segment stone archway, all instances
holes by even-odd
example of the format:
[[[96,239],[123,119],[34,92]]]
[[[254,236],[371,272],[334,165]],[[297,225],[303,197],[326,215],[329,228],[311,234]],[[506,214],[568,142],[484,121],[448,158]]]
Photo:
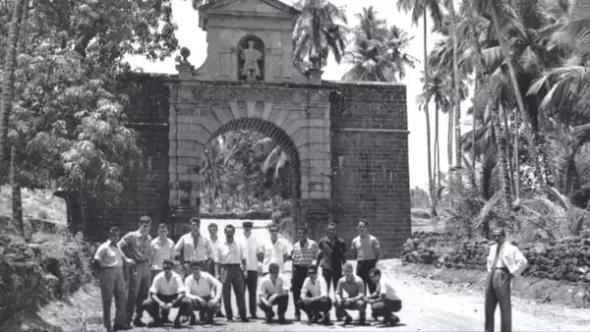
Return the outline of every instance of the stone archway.
[[[221,87],[212,82],[184,81],[172,87],[169,126],[169,154],[170,188],[169,203],[172,208],[188,211],[187,213],[194,214],[199,210],[201,185],[200,170],[205,149],[210,139],[223,132],[238,129],[244,129],[257,131],[274,139],[283,146],[293,159],[292,173],[296,178],[297,187],[292,190],[292,196],[304,211],[300,213],[294,212],[298,224],[302,218],[307,224],[316,222],[304,215],[305,211],[312,210],[317,215],[321,205],[322,220],[328,219],[331,190],[330,113],[329,91],[298,87],[278,86],[271,89],[264,85],[237,85]]]

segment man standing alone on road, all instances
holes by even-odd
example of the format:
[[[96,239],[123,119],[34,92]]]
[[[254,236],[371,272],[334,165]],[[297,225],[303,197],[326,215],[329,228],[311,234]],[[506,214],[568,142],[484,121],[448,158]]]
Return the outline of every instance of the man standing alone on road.
[[[517,247],[505,241],[506,235],[504,229],[495,229],[492,234],[496,243],[491,246],[489,254],[487,258],[487,267],[488,273],[485,297],[485,332],[494,332],[494,315],[496,307],[499,303],[501,318],[501,332],[510,332],[512,329],[511,314],[511,282],[513,277],[521,272],[527,266],[527,260]]]
[[[134,326],[139,327],[144,327],[145,325],[141,320],[143,301],[148,297],[148,293],[151,283],[151,261],[152,257],[151,246],[151,237],[149,234],[151,227],[152,219],[148,216],[142,216],[139,221],[139,229],[128,233],[118,242],[123,254],[130,262],[128,277],[129,280],[126,310],[126,316],[127,324],[130,323],[135,308],[135,318],[133,321]]]
[[[243,222],[244,241],[243,246],[246,259],[246,269],[247,267],[246,283],[248,294],[250,315],[252,319],[257,319],[257,313],[256,315],[257,308],[256,304],[258,277],[258,258],[259,244],[253,235],[252,237],[252,230],[253,224],[250,220]]]
[[[330,293],[330,286],[332,283],[335,291],[339,280],[342,276],[342,266],[345,262],[344,254],[346,250],[346,243],[337,235],[336,228],[336,224],[331,222],[327,226],[327,236],[323,237],[318,243],[319,248],[319,252],[317,260],[322,268],[322,274],[327,286],[327,292]]]
[[[371,278],[369,276],[369,271],[374,268],[375,268],[380,255],[380,244],[378,239],[374,236],[368,233],[368,222],[363,219],[359,219],[357,227],[359,235],[352,240],[351,250],[356,257],[357,261],[356,273],[363,281],[369,290],[369,295],[375,291],[376,285],[371,282]]]
[[[152,258],[152,263],[151,272],[152,280],[158,274],[163,271],[163,263],[165,260],[169,260],[173,261],[175,256],[174,249],[174,242],[167,237],[168,231],[167,227],[165,223],[160,223],[158,227],[158,237],[152,240],[151,244]]]
[[[246,269],[246,258],[241,246],[234,239],[235,229],[233,225],[227,225],[224,230],[226,241],[218,244],[217,251],[217,258],[218,264],[217,268],[218,278],[223,285],[223,301],[225,308],[225,312],[228,321],[233,321],[233,316],[231,302],[231,288],[233,287],[240,317],[242,322],[248,322],[245,306],[244,273]]]
[[[315,264],[315,259],[317,258],[319,249],[317,243],[307,237],[307,229],[301,226],[298,230],[298,235],[299,241],[293,245],[293,251],[292,255],[293,261],[292,282],[293,300],[295,307],[295,321],[300,321],[300,303],[302,286],[307,276],[309,267]]]
[[[125,259],[117,243],[119,239],[120,231],[116,226],[109,229],[109,236],[108,240],[100,245],[97,250],[94,257],[94,264],[98,267],[98,271],[103,308],[103,323],[107,331],[127,330],[132,329],[125,321],[126,289],[123,270],[124,260]],[[114,295],[116,311],[114,325],[114,330],[111,326],[111,304]]]

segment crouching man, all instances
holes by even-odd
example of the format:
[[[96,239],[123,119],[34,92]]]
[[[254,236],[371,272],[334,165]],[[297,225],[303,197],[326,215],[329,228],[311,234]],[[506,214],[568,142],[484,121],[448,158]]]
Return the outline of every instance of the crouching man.
[[[307,315],[310,323],[315,323],[321,320],[322,324],[329,325],[330,323],[330,310],[332,306],[332,302],[327,293],[327,288],[325,280],[322,278],[318,278],[317,267],[313,265],[309,267],[307,272],[308,276],[304,281],[301,290],[299,306]]]
[[[367,303],[365,299],[365,286],[363,280],[358,276],[354,274],[353,265],[350,263],[345,263],[344,268],[344,276],[339,279],[336,289],[335,302],[336,314],[339,321],[343,317],[345,318],[344,325],[352,323],[352,317],[345,310],[359,310],[359,325],[364,325],[366,318],[366,311]]]
[[[222,285],[220,281],[207,272],[201,271],[202,267],[202,262],[194,261],[190,263],[191,274],[185,278],[185,286],[187,294],[185,300],[190,306],[190,325],[196,325],[196,318],[193,311],[200,311],[200,319],[202,322],[213,323],[213,318],[220,308],[220,303],[222,292]]]
[[[274,317],[273,306],[278,305],[278,322],[282,324],[286,323],[285,314],[288,304],[288,286],[285,279],[282,275],[279,275],[279,265],[275,263],[270,263],[269,268],[269,274],[262,278],[258,294],[259,300],[258,304],[259,308],[265,312],[266,322],[270,323]]]
[[[164,260],[162,264],[163,272],[156,274],[149,291],[149,297],[142,303],[142,309],[149,313],[154,321],[148,325],[153,327],[160,326],[168,320],[168,316],[171,308],[179,308],[179,312],[174,321],[174,325],[176,328],[180,327],[180,316],[189,314],[188,305],[181,300],[185,297],[185,292],[182,279],[176,272],[172,271],[173,263],[171,260]]]
[[[381,271],[376,268],[372,268],[369,273],[371,280],[376,286],[375,292],[368,297],[368,303],[371,304],[373,315],[377,320],[381,315],[383,318],[383,323],[387,326],[394,326],[399,322],[399,318],[393,313],[401,310],[401,299],[396,294],[391,282],[381,277]]]

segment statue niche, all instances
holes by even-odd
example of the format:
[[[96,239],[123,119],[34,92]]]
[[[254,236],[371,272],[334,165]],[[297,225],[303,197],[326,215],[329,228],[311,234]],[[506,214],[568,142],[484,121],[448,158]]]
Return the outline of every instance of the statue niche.
[[[264,44],[258,37],[252,36],[245,36],[238,44],[238,72],[239,80],[249,82],[262,81],[264,78]]]

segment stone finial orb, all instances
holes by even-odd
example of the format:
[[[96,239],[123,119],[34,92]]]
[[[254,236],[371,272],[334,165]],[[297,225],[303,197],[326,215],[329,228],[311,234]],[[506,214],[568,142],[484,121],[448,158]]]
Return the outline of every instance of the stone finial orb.
[[[190,50],[186,47],[182,47],[180,51],[181,56],[182,56],[184,61],[187,61],[187,59],[190,55],[191,54]]]

